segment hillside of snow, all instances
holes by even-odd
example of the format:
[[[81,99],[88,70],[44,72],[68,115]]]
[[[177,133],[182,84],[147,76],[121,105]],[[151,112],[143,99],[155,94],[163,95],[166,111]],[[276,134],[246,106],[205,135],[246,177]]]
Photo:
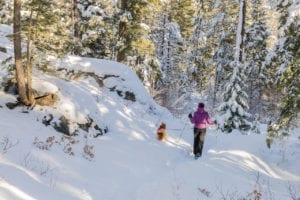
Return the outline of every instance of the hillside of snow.
[[[33,73],[33,88],[42,93],[55,93],[58,98],[53,106],[44,106],[36,105],[32,110],[25,107],[7,108],[6,103],[16,101],[16,96],[5,92],[1,86],[0,98],[0,200],[51,200],[55,199],[72,200],[150,200],[242,199],[252,199],[260,195],[261,199],[280,200],[300,198],[300,130],[295,130],[292,136],[276,142],[269,149],[265,143],[266,133],[245,135],[236,132],[224,134],[216,130],[213,126],[208,129],[204,146],[203,157],[195,161],[190,154],[193,141],[193,129],[186,115],[180,119],[175,118],[164,108],[157,105],[149,95],[135,73],[127,66],[111,61],[71,56],[59,60],[48,57],[53,73],[44,73],[35,69]],[[0,47],[4,47],[8,50],[0,54],[0,62],[12,56],[12,44],[4,36],[10,32],[10,28],[0,26]],[[156,140],[156,130],[161,122],[167,123],[168,140],[164,143]],[[62,115],[68,121],[66,129],[74,136],[68,136],[57,130],[62,121]],[[5,64],[0,65],[0,81],[4,82],[9,75]],[[191,102],[196,108],[197,102]]]

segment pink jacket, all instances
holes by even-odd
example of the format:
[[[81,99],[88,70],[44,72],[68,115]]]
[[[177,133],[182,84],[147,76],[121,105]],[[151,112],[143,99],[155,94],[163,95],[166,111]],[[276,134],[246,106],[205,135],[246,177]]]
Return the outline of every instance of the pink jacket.
[[[208,124],[213,125],[214,123],[210,118],[208,113],[203,109],[205,108],[198,108],[198,110],[193,114],[192,118],[190,118],[191,123],[193,123],[195,128],[204,129],[206,128],[206,124]]]

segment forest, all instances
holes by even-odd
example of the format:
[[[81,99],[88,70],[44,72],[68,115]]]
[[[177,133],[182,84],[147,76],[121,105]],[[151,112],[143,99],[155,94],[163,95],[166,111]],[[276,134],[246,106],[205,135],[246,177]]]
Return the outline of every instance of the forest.
[[[219,128],[226,133],[234,130],[259,132],[259,123],[268,124],[268,133],[270,137],[278,137],[289,133],[290,128],[299,127],[300,91],[300,0],[217,0],[211,1],[193,0],[39,0],[1,0],[0,5],[0,24],[5,24],[13,27],[13,34],[8,37],[14,44],[14,57],[7,58],[0,64],[11,71],[9,75],[1,84],[4,89],[14,86],[17,90],[19,103],[30,107],[34,106],[37,97],[31,86],[32,70],[39,70],[49,74],[49,57],[59,58],[71,55],[116,61],[130,66],[136,73],[151,96],[161,105],[167,108],[175,115],[183,113],[189,103],[192,94],[200,94],[207,103],[214,114]],[[0,47],[0,51],[6,52],[5,47]]]

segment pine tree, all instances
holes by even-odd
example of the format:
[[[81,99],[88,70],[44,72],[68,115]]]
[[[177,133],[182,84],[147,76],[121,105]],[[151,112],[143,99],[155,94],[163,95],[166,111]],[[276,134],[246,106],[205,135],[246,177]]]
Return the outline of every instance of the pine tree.
[[[161,77],[161,72],[159,69],[160,63],[157,57],[155,49],[156,40],[156,30],[158,30],[160,16],[162,15],[162,5],[160,1],[156,0],[149,0],[140,12],[139,21],[140,19],[141,28],[139,32],[140,35],[137,40],[132,42],[134,49],[134,56],[133,58],[136,64],[133,67],[148,90],[153,96],[155,93],[156,87],[159,77]]]
[[[118,53],[118,61],[124,62],[135,70],[140,78],[143,82],[146,87],[153,93],[155,89],[155,86],[158,80],[160,75],[159,69],[159,62],[155,53],[155,32],[157,25],[158,17],[161,13],[162,6],[160,1],[154,0],[142,1],[136,0],[138,1],[128,1],[126,4],[126,10],[130,17],[129,19],[124,21],[125,22],[120,22],[121,28],[122,27],[124,34],[120,35],[120,41],[124,44]],[[119,27],[119,32],[121,30]],[[150,85],[152,86],[150,90]]]
[[[71,23],[68,17],[70,17],[63,12],[61,12],[62,7],[69,8],[72,6],[64,2],[54,2],[46,0],[34,0],[25,2],[23,10],[28,12],[30,14],[23,17],[22,20],[23,25],[22,27],[26,34],[27,38],[27,42],[32,41],[32,45],[31,49],[37,48],[41,52],[45,54],[51,54],[57,56],[63,55],[68,50],[66,44],[70,42]],[[70,15],[72,14],[68,13]]]
[[[105,13],[103,20],[104,24],[101,28],[101,33],[99,36],[101,43],[101,47],[98,47],[102,49],[104,54],[101,57],[101,58],[113,60],[117,61],[118,52],[122,49],[124,45],[122,37],[121,36],[120,38],[118,33],[119,29],[120,20],[124,18],[122,14],[122,10],[118,7],[118,0],[110,1],[112,0],[105,0],[102,2],[102,6]],[[126,18],[125,16],[125,20],[129,20]]]
[[[236,36],[236,44],[234,57],[234,61],[229,66],[234,70],[230,75],[229,73],[230,80],[227,84],[223,95],[223,99],[224,103],[221,104],[219,108],[219,112],[222,119],[218,119],[218,123],[221,129],[226,132],[230,132],[234,129],[238,129],[242,131],[246,131],[251,128],[251,124],[249,121],[250,115],[247,111],[248,107],[247,99],[248,97],[245,91],[246,86],[244,82],[245,80],[245,74],[244,76],[245,67],[243,57],[244,34],[245,16],[245,9],[246,5],[244,0],[240,0],[239,13],[238,19],[239,19]]]
[[[251,3],[249,21],[253,22],[246,28],[245,49],[245,60],[247,71],[247,80],[248,86],[247,93],[249,96],[249,110],[252,115],[257,114],[258,119],[260,115],[265,112],[263,105],[263,101],[262,97],[263,93],[266,83],[266,72],[263,67],[264,61],[268,52],[267,47],[267,40],[270,34],[270,33],[266,24],[266,15],[263,4],[261,0],[252,0],[248,3]]]
[[[177,0],[171,0],[169,4],[169,10],[168,21],[177,23],[182,39],[180,46],[177,53],[181,57],[178,60],[178,69],[177,76],[173,77],[181,80],[181,84],[174,88],[172,93],[177,90],[177,94],[172,95],[175,99],[172,100],[176,103],[172,103],[174,108],[175,106],[179,113],[181,109],[184,110],[185,105],[190,95],[188,94],[194,89],[198,89],[197,84],[201,84],[203,82],[201,78],[204,77],[201,70],[195,64],[195,59],[193,59],[193,55],[194,47],[191,46],[191,38],[193,31],[193,22],[196,15],[197,3],[193,0],[187,0],[183,1]],[[191,76],[192,80],[187,78],[187,76]],[[178,74],[178,73],[182,73],[182,75]]]
[[[160,4],[155,0],[148,1],[142,0],[133,0],[129,1],[125,0],[122,0],[120,8],[121,10],[120,14],[119,29],[118,31],[119,35],[119,42],[123,44],[119,46],[121,47],[118,51],[117,60],[120,62],[127,62],[128,65],[134,66],[145,63],[144,62],[148,56],[153,56],[154,52],[154,45],[149,36],[151,29],[148,24],[149,18],[157,11],[156,6]]]
[[[87,0],[78,0],[78,8],[79,12],[78,23],[79,29],[77,34],[78,42],[77,47],[75,47],[77,54],[84,56],[88,56],[101,58],[104,54],[103,49],[101,43],[102,41],[104,22],[103,20],[106,14],[102,7],[103,6],[100,1],[92,0],[93,1]]]
[[[13,1],[0,1],[0,24],[11,24],[13,19],[13,13],[12,15],[13,7]]]
[[[188,62],[187,67],[188,65],[188,70],[190,79],[194,89],[201,89],[207,82],[214,68],[212,64],[213,57],[212,57],[214,50],[216,47],[216,43],[215,39],[212,35],[211,29],[217,28],[212,24],[213,12],[213,3],[209,1],[205,1],[198,4],[198,9],[197,14],[193,21],[193,31],[189,40],[188,59],[187,57]]]
[[[156,6],[160,6],[154,1],[130,1],[129,7],[133,17],[131,29],[130,28],[129,32],[132,38],[131,41],[130,45],[132,49],[129,53],[129,55],[134,57],[137,65],[144,63],[145,60],[149,59],[153,59],[154,53],[154,44],[150,37],[149,36],[152,30],[151,29],[150,23],[153,23],[150,18],[150,13],[152,12],[156,12],[157,10]]]
[[[250,114],[246,112],[249,108],[248,107],[247,100],[248,96],[244,90],[243,92],[243,88],[245,88],[244,81],[246,77],[243,72],[245,66],[238,61],[233,61],[231,64],[233,71],[230,75],[229,73],[230,80],[227,84],[224,93],[224,102],[219,106],[218,110],[220,117],[218,120],[218,124],[222,131],[231,133],[233,129],[238,129],[242,131],[247,131],[251,128],[251,124],[249,121]]]
[[[175,22],[169,21],[169,9],[166,5],[166,10],[161,18],[160,25],[158,29],[155,32],[156,56],[157,55],[160,62],[160,67],[161,75],[157,83],[156,88],[158,90],[158,94],[155,98],[163,105],[171,109],[175,102],[181,94],[186,78],[185,73],[181,65],[182,61],[182,54],[183,38],[181,37],[179,25]]]
[[[282,103],[281,107],[280,116],[278,123],[280,128],[283,129],[287,129],[291,127],[293,125],[292,122],[297,120],[298,118],[299,120],[300,106],[300,98],[299,100],[300,92],[300,58],[300,53],[298,49],[298,55],[293,58],[293,60],[283,75],[280,80],[280,88],[284,89],[285,91],[284,96],[281,103]],[[297,39],[296,44],[300,45],[299,35],[298,33]],[[299,34],[299,24],[298,26],[298,32]]]
[[[293,121],[297,120],[299,118],[300,104],[299,98],[300,90],[300,82],[299,75],[300,71],[299,66],[300,52],[299,48],[300,44],[300,22],[299,24],[300,17],[295,8],[299,7],[299,2],[295,1],[279,1],[278,9],[281,14],[280,21],[279,40],[276,45],[275,51],[273,52],[272,63],[279,67],[277,71],[278,77],[278,84],[279,88],[283,93],[283,97],[281,102],[280,111],[280,115],[277,121],[269,126],[269,134],[273,135],[277,135],[281,132],[287,132],[291,126]]]
[[[232,69],[229,64],[234,60],[234,53],[233,51],[236,37],[235,33],[237,21],[238,5],[235,1],[229,0],[223,1],[199,1],[198,8],[199,8],[197,16],[194,21],[194,30],[191,39],[191,50],[189,54],[189,60],[193,60],[197,73],[198,85],[201,89],[207,88],[210,93],[208,96],[212,101],[214,108],[222,99],[222,94],[224,90],[224,86],[227,81],[227,74],[232,73]],[[192,70],[193,73],[196,70]]]
[[[195,8],[196,6],[194,0],[183,0],[185,1],[179,0],[171,0],[170,5],[171,3],[171,10],[169,18],[169,20],[175,22],[179,25],[181,34],[183,38],[189,38],[192,32],[193,27],[192,24],[193,19],[195,16],[195,12],[196,12]]]
[[[212,43],[216,45],[213,51],[212,63],[215,68],[214,73],[215,80],[214,82],[214,86],[213,105],[217,105],[217,104],[222,98],[222,94],[224,90],[224,85],[226,85],[227,80],[227,74],[232,72],[231,63],[234,59],[234,53],[233,49],[235,48],[236,31],[238,22],[237,20],[238,12],[238,4],[234,1],[228,0],[230,1],[216,1],[213,6],[213,10],[214,16],[210,26],[209,34],[213,41]]]

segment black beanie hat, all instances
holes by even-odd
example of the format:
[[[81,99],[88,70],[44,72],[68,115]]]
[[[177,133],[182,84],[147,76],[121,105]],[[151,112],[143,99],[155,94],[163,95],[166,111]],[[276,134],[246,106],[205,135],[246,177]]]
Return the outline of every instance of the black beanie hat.
[[[203,104],[202,102],[198,104],[199,109],[200,108],[204,108],[204,102]]]

